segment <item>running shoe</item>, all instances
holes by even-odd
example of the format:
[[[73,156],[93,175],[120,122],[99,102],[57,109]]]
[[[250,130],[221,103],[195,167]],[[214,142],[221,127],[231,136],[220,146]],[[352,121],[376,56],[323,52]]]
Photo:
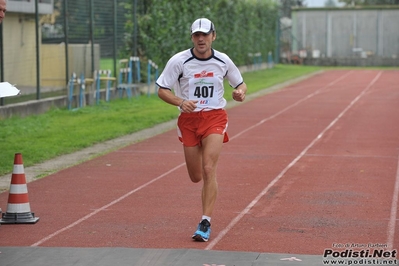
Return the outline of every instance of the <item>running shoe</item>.
[[[210,225],[211,226],[210,222],[207,220],[205,219],[200,222],[196,231],[193,235],[192,237],[195,241],[206,242],[209,240],[211,231]]]

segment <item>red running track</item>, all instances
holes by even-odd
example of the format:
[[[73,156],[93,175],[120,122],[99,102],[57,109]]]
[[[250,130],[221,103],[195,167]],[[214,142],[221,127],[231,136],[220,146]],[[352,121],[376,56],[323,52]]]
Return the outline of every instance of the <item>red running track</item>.
[[[229,133],[231,141],[224,146],[218,169],[219,194],[212,222],[213,233],[208,243],[193,242],[191,238],[201,215],[200,196],[201,184],[191,184],[187,176],[181,146],[173,130],[64,170],[28,184],[31,209],[41,219],[36,225],[4,225],[0,227],[0,246],[85,247],[116,247],[182,249],[196,249],[320,255],[325,249],[341,243],[365,244],[370,243],[386,245],[386,249],[397,248],[399,243],[397,214],[399,182],[399,103],[398,70],[336,70],[322,73],[303,81],[229,109]],[[0,200],[2,210],[6,210],[8,193],[1,193]]]

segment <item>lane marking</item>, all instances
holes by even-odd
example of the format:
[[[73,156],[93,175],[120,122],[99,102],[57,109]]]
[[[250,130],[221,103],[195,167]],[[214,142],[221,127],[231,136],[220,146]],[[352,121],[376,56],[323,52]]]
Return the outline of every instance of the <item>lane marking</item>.
[[[319,89],[299,100],[293,104],[268,117],[262,120],[250,127],[246,129],[231,137],[230,136],[230,140],[233,140],[239,137],[245,133],[257,127],[270,120],[275,118],[280,115],[296,106],[305,101],[315,96],[320,93],[324,90],[340,81],[341,80],[345,78],[353,72],[354,71],[349,71],[339,78],[331,82],[325,86]]]
[[[127,193],[119,198],[100,208],[95,210],[78,220],[74,222],[43,238],[35,243],[30,246],[35,247],[39,246],[45,242],[62,233],[87,220],[98,213],[105,210],[140,190],[147,187],[151,184],[161,179],[171,173],[186,165],[185,163],[181,163],[181,164],[177,166],[157,177],[137,188]],[[300,103],[316,95],[325,89],[333,85],[352,73],[351,70],[344,75],[337,79],[331,82],[325,86],[310,94],[288,107],[269,117],[264,119],[258,123],[251,127],[241,132],[234,136],[230,137],[230,141],[234,139],[246,132],[260,125],[269,120],[274,118],[288,110],[296,106]]]
[[[369,90],[374,83],[378,80],[382,73],[381,70],[376,76],[362,92],[335,118],[315,139],[285,168],[274,178],[264,190],[259,193],[255,199],[237,216],[219,233],[217,237],[212,240],[207,246],[204,250],[210,250],[235,226],[259,201],[284,175],[288,170],[296,164],[315,143],[320,139],[321,139],[326,132],[337,123],[342,116]]]
[[[393,249],[395,232],[398,205],[399,189],[399,155],[398,157],[397,172],[392,201],[390,219],[388,225],[387,237],[387,241],[388,249],[391,250]]]
[[[67,230],[87,220],[91,217],[102,211],[104,211],[113,205],[123,200],[129,196],[142,189],[159,180],[178,169],[185,165],[185,163],[182,163],[159,176],[129,192],[119,198],[100,208],[92,212],[71,224],[51,234],[35,243],[30,246],[32,247],[36,247]]]
[[[282,261],[302,261],[302,260],[295,257],[291,257],[289,258],[285,258],[279,259]]]

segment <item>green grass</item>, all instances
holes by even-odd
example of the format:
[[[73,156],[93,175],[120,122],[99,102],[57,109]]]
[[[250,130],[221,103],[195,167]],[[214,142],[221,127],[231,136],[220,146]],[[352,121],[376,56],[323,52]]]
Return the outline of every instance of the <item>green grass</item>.
[[[313,66],[306,66],[284,65],[278,65],[271,69],[248,72],[243,74],[244,79],[248,87],[248,92],[253,93],[283,82],[317,71],[324,68]],[[225,99],[230,99],[229,97]]]
[[[102,58],[100,61],[100,69],[105,70],[111,70],[113,73],[114,67],[114,63],[112,58]],[[118,60],[116,64],[117,69],[117,73],[116,71],[117,74],[119,70],[118,69]]]
[[[90,106],[73,111],[65,109],[55,109],[40,115],[34,115],[22,118],[16,117],[0,120],[0,175],[12,172],[15,153],[22,153],[25,167],[39,163],[64,154],[68,154],[107,140],[130,134],[157,124],[177,118],[178,110],[174,107],[163,102],[155,94],[150,97],[143,95],[141,97],[129,99],[116,99],[108,103],[103,102],[95,106]],[[322,69],[318,67],[309,67],[285,65],[277,65],[275,68],[244,73],[244,79],[248,87],[248,95],[276,84]],[[226,99],[231,101],[231,93],[225,94]],[[226,86],[226,92],[230,90]]]

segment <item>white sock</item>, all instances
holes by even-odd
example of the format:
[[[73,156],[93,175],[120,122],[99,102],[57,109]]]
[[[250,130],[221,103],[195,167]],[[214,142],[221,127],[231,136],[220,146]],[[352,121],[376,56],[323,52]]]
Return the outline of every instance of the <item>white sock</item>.
[[[211,217],[204,215],[202,215],[202,217],[201,221],[205,219],[208,220],[209,223],[211,221]]]

